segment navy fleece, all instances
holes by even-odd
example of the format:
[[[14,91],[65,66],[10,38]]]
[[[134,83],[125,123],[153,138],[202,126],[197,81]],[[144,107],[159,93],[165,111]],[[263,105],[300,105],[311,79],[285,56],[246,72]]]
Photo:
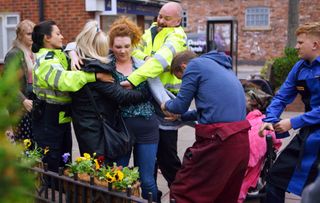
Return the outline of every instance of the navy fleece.
[[[244,120],[246,115],[246,106],[245,95],[241,84],[232,70],[231,58],[224,54],[216,51],[212,51],[194,59],[189,62],[183,75],[181,88],[176,98],[166,102],[165,106],[167,110],[173,113],[180,114],[187,112],[193,98],[194,98],[197,110],[197,119],[200,124],[207,124],[223,122],[231,122]]]

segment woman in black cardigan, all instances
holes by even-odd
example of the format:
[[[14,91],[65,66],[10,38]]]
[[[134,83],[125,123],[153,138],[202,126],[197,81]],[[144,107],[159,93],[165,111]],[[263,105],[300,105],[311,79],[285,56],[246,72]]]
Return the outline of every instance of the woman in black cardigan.
[[[119,104],[124,105],[135,104],[147,100],[147,95],[141,92],[133,90],[127,90],[123,88],[117,83],[106,83],[97,81],[93,83],[88,84],[78,91],[79,92],[72,93],[72,118],[77,140],[78,141],[81,154],[86,153],[92,154],[95,153],[99,156],[104,156],[105,154],[104,136],[101,121],[100,121],[85,88],[89,87],[100,112],[113,128],[118,128],[120,116],[119,111]],[[107,57],[109,48],[108,46],[106,34],[100,30],[96,21],[90,21],[85,26],[76,39],[77,49],[77,53],[84,63],[82,66],[82,71],[91,72],[101,72],[112,73],[115,71],[115,67],[110,65]],[[115,161],[119,165],[125,165],[126,161],[121,159],[121,156],[120,159],[112,160],[105,160],[109,163]]]

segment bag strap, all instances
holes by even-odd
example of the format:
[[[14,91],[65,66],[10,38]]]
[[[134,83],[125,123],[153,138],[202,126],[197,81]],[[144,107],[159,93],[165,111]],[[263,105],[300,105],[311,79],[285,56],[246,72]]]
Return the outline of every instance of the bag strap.
[[[86,85],[84,86],[86,87],[84,87],[88,96],[89,96],[89,98],[94,107],[96,114],[98,118],[101,122],[106,122],[108,123],[103,117],[99,110],[97,105],[94,99],[90,88]],[[122,127],[126,134],[129,134],[129,132],[126,126],[122,116],[119,116],[119,117]],[[110,125],[109,123],[108,125]]]
[[[87,86],[89,85],[85,85],[85,87],[84,87],[86,91],[87,95],[88,95],[90,100],[93,105],[94,108],[96,112],[97,117],[101,120],[103,120],[102,114],[100,112],[96,103],[94,99],[91,91],[89,87]]]

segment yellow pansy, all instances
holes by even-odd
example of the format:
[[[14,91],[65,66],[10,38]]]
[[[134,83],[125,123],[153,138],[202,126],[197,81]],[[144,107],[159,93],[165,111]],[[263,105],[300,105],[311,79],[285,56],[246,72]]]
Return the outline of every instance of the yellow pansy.
[[[79,163],[84,160],[86,160],[86,158],[82,157],[77,157],[76,160],[77,163]]]
[[[117,181],[121,181],[124,177],[124,175],[122,171],[118,170],[116,171],[114,176]]]
[[[95,167],[96,170],[100,169],[100,164],[99,164],[97,159],[94,159]]]
[[[83,155],[85,159],[90,160],[91,158],[90,154],[86,153],[83,154]]]
[[[29,139],[24,139],[23,143],[24,143],[25,148],[29,148],[31,145],[31,140]]]
[[[47,145],[44,150],[44,155],[46,155],[49,151],[49,147]]]
[[[116,180],[115,177],[111,176],[112,175],[108,172],[107,171],[106,178],[108,183],[111,183],[115,181]]]

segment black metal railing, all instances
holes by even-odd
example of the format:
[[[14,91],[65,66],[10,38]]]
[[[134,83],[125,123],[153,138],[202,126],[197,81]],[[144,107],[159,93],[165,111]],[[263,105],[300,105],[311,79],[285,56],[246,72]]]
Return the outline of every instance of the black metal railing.
[[[47,170],[47,166],[45,163],[43,169],[38,167],[29,168],[30,172],[36,173],[36,190],[33,194],[27,193],[35,198],[36,202],[48,202],[71,203],[138,203],[152,203],[152,195],[150,192],[148,195],[148,199],[143,199],[139,197],[132,195],[132,188],[128,187],[125,192],[114,191],[112,185],[113,184],[108,184],[108,187],[104,187],[95,185],[93,176],[91,176],[89,182],[84,182],[78,179],[78,175],[76,173],[73,178],[68,177],[63,174],[63,168],[59,168],[59,173],[52,172]]]

